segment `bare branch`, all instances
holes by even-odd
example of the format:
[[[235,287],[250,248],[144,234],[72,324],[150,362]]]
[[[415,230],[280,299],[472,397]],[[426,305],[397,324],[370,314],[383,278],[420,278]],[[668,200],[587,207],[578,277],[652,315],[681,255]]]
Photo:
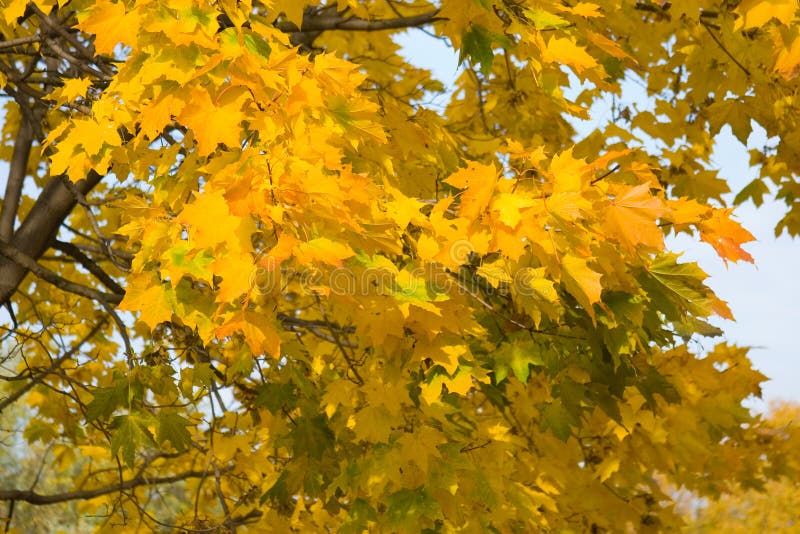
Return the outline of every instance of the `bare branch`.
[[[8,242],[12,235],[24,179],[26,172],[33,139],[33,129],[31,124],[22,116],[15,143],[7,180],[5,196],[3,197],[2,212],[0,212],[0,241]]]
[[[110,304],[118,304],[121,302],[123,295],[104,293],[68,280],[40,265],[33,259],[14,247],[4,243],[0,243],[0,255],[4,256],[22,267],[27,271],[31,272],[39,278],[65,291],[97,301],[101,303]]]
[[[324,330],[331,332],[351,333],[355,332],[355,328],[351,327],[342,327],[334,323],[330,323],[325,321],[307,320],[280,313],[277,317],[285,329],[297,332],[304,329],[323,340],[336,344],[340,343],[344,346],[350,348],[358,348],[357,344],[346,339],[337,338],[332,335],[325,332]]]
[[[402,16],[391,19],[368,20],[356,17],[345,16],[344,12],[336,12],[334,4],[315,11],[306,11],[302,24],[300,28],[288,21],[282,20],[276,23],[276,27],[282,31],[290,34],[290,42],[294,45],[299,45],[308,49],[318,35],[324,31],[335,30],[364,31],[368,32],[417,27],[423,26],[444,19],[437,17],[438,10],[412,16]]]
[[[38,34],[30,36],[21,37],[0,42],[0,50],[2,50],[36,42],[40,40],[40,36]]]
[[[39,9],[34,2],[31,6],[44,25],[56,33],[72,45],[75,49],[84,59],[96,64],[105,76],[99,76],[99,78],[105,81],[110,80],[113,74],[113,70],[106,64],[99,60],[73,35],[68,32],[63,26],[63,22],[54,19]]]
[[[0,501],[21,501],[36,505],[45,505],[78,500],[86,500],[143,486],[153,486],[173,483],[192,478],[201,478],[207,475],[204,471],[190,471],[183,473],[169,476],[149,478],[142,475],[111,485],[93,489],[72,491],[63,493],[46,495],[27,490],[0,490]],[[232,467],[227,467],[220,472],[230,471]]]
[[[436,17],[438,10],[434,10],[420,15],[392,18],[394,19],[370,20],[353,17],[345,17],[340,13],[330,16],[313,16],[304,18],[300,32],[309,32],[333,30],[366,31],[378,31],[416,27],[426,25],[442,19]]]
[[[56,240],[52,247],[66,254],[76,260],[102,283],[107,288],[114,293],[122,295],[126,292],[118,283],[95,262],[90,258],[78,247],[74,244]]]
[[[102,247],[81,243],[74,243],[75,247],[83,251],[95,254],[105,254],[104,249],[103,251]],[[123,260],[128,264],[134,259],[134,254],[118,249],[113,249],[113,252],[116,257]]]

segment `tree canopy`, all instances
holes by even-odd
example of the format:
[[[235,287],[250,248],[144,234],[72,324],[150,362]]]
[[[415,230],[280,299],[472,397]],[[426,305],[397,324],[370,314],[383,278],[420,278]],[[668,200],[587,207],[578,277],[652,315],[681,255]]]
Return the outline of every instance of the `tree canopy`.
[[[9,166],[0,215],[0,303],[4,308],[0,401],[4,444],[16,453],[28,442],[38,468],[1,461],[0,492],[8,532],[26,527],[14,520],[34,506],[70,506],[86,530],[113,531],[562,532],[663,531],[681,527],[671,487],[712,498],[734,487],[760,489],[768,479],[797,475],[796,438],[744,406],[765,378],[751,366],[745,349],[709,340],[722,333],[709,320],[733,317],[728,305],[705,285],[705,271],[667,246],[664,237],[685,232],[704,242],[725,262],[754,261],[743,247],[753,237],[736,221],[711,157],[715,135],[728,125],[742,143],[760,126],[770,141],[750,156],[762,175],[736,194],[735,204],[773,195],[787,204],[776,233],[800,234],[798,191],[800,31],[796,0],[350,0],[315,2],[292,0],[2,0],[0,15],[0,86],[6,99],[0,156]],[[397,37],[406,31],[442,39],[458,51],[462,68],[453,91],[401,56]],[[570,118],[586,118],[592,102],[617,97],[634,76],[646,86],[647,102],[615,104],[611,117],[577,140]]]

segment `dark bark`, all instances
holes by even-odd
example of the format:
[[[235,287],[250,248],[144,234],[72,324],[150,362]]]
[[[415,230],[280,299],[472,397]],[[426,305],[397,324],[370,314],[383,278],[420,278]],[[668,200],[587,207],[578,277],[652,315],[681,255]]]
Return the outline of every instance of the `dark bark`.
[[[35,261],[50,247],[61,225],[78,202],[65,182],[67,176],[58,176],[51,179],[42,191],[33,207],[9,242],[10,247]],[[7,304],[30,269],[3,255],[0,259],[0,305]],[[92,170],[88,177],[77,182],[74,187],[84,195],[95,187],[104,177]]]
[[[12,237],[19,203],[33,139],[33,129],[29,122],[23,118],[16,138],[8,175],[5,194],[2,204],[2,212],[0,212],[0,242],[8,242]]]

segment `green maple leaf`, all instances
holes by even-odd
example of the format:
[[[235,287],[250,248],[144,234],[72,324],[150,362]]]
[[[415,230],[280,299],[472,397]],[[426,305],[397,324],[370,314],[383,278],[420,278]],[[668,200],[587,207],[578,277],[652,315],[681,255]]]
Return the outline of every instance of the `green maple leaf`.
[[[299,455],[306,455],[315,459],[321,459],[327,449],[333,449],[334,439],[334,435],[328,427],[326,423],[326,418],[321,415],[310,417],[300,417],[296,422],[290,436],[293,440],[295,453]]]
[[[190,421],[183,417],[175,413],[160,413],[157,417],[157,432],[156,436],[157,442],[162,444],[168,440],[176,450],[180,452],[187,450],[192,441],[190,431],[186,428],[193,425]]]
[[[111,424],[113,431],[111,442],[111,454],[116,456],[120,451],[123,460],[128,467],[132,467],[134,463],[135,453],[138,447],[145,444],[150,445],[154,444],[153,436],[147,428],[150,418],[140,413],[134,413],[126,415],[117,416]]]

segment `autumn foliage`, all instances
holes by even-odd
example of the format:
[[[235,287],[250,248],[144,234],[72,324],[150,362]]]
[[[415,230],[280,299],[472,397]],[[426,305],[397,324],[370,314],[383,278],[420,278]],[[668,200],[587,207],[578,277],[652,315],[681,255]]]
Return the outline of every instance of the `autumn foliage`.
[[[757,124],[767,132],[768,146],[750,153],[762,176],[737,193],[735,203],[777,195],[788,207],[776,231],[800,234],[798,186],[800,31],[795,0],[695,1],[371,0],[307,3],[296,0],[67,0],[3,0],[0,15],[0,83],[7,98],[0,151],[9,168],[0,216],[0,301],[5,307],[0,407],[15,453],[28,442],[41,468],[32,473],[1,463],[0,488],[8,531],[26,531],[15,519],[35,506],[71,507],[79,531],[598,532],[674,530],[684,522],[672,499],[674,487],[710,499],[735,487],[761,488],[767,479],[797,475],[792,436],[744,407],[765,377],[751,368],[746,349],[710,341],[721,332],[709,320],[733,317],[726,303],[707,287],[703,270],[668,248],[665,237],[685,232],[708,244],[724,262],[754,261],[743,246],[753,237],[737,222],[711,157],[715,135],[726,126],[744,143]],[[395,39],[402,31],[427,32],[459,50],[462,69],[452,92],[401,56]],[[591,103],[616,95],[635,77],[646,86],[647,102],[624,103],[579,140],[569,119],[587,117]]]

